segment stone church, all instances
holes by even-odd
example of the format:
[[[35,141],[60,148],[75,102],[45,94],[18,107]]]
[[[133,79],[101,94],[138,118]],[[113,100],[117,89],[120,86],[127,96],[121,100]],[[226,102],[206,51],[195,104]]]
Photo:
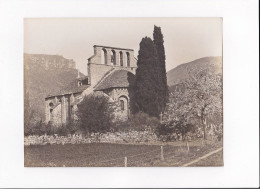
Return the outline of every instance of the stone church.
[[[118,106],[117,115],[120,119],[124,120],[128,119],[131,112],[130,105],[130,83],[136,72],[137,66],[137,60],[134,56],[134,50],[132,49],[111,47],[106,46],[94,45],[94,55],[89,58],[87,64],[88,76],[83,77],[79,75],[66,90],[54,95],[48,95],[45,99],[45,120],[46,124],[50,123],[57,126],[64,125],[77,118],[75,114],[78,104],[82,101],[84,97],[90,94],[101,94],[108,97],[110,101],[114,101],[118,102]]]

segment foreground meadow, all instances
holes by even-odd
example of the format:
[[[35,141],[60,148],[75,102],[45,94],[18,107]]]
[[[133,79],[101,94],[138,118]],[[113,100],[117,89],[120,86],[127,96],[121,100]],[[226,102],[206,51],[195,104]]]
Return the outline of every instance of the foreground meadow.
[[[192,141],[187,143],[181,141],[179,142],[174,142],[161,145],[135,144],[123,144],[101,143],[75,144],[42,145],[26,146],[24,148],[25,161],[24,163],[25,167],[121,167],[125,166],[132,167],[148,167],[153,166],[157,167],[164,166],[181,166],[212,151],[221,147],[223,142],[217,142],[207,141],[205,145],[198,141]],[[203,163],[196,163],[196,166],[223,166],[222,157],[222,151],[216,155],[203,159]]]

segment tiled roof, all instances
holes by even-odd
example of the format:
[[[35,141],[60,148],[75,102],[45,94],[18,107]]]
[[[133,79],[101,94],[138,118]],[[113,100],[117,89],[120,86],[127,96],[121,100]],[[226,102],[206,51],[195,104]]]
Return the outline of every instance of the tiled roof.
[[[123,87],[127,87],[131,86],[131,81],[133,81],[134,74],[128,71],[124,70],[116,70],[113,72],[107,77],[100,82],[95,89],[96,91],[98,90],[102,90],[110,88]]]
[[[63,89],[56,91],[58,92],[53,92],[52,94],[47,96],[46,98],[56,96],[69,94],[82,92],[87,89],[90,85],[84,85],[84,84],[80,86],[78,86],[78,81],[79,79],[75,79],[75,80],[71,82],[68,86]],[[82,81],[82,77],[80,78]]]

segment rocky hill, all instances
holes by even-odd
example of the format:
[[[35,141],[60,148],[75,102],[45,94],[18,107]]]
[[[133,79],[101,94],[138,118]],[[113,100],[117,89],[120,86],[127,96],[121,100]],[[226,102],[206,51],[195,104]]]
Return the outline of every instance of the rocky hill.
[[[73,60],[64,58],[63,56],[55,55],[32,54],[28,54],[24,53],[24,77],[25,99],[25,104],[27,101],[32,111],[33,109],[34,116],[37,116],[37,119],[41,119],[44,120],[45,103],[44,102],[45,97],[50,94],[55,93],[59,90],[65,89],[71,82],[77,78],[78,72],[75,68],[75,63]]]
[[[179,65],[175,68],[167,72],[167,82],[170,87],[177,84],[183,80],[189,78],[190,75],[193,75],[201,71],[206,70],[210,71],[210,72],[218,74],[222,74],[222,57],[218,56],[220,57],[205,57],[186,63]]]

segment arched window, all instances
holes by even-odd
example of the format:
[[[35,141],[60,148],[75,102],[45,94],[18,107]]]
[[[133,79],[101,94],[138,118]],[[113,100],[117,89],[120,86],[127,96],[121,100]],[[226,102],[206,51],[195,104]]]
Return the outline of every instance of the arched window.
[[[124,111],[128,110],[128,98],[125,96],[123,95],[119,97],[118,102],[119,100],[120,110],[122,111]]]
[[[120,66],[123,66],[123,54],[120,50]]]
[[[50,105],[48,106],[53,107],[54,104],[52,102],[48,104]]]
[[[130,56],[129,52],[126,52],[127,59],[126,63],[127,61],[127,66],[130,67]]]
[[[116,65],[116,53],[113,49],[111,52],[111,63],[112,65]]]
[[[101,62],[101,64],[107,64],[107,53],[106,49],[102,49]]]
[[[78,83],[78,87],[82,86],[82,81],[79,80]]]
[[[125,108],[124,107],[124,101],[122,100],[120,100],[120,108],[123,112]]]

